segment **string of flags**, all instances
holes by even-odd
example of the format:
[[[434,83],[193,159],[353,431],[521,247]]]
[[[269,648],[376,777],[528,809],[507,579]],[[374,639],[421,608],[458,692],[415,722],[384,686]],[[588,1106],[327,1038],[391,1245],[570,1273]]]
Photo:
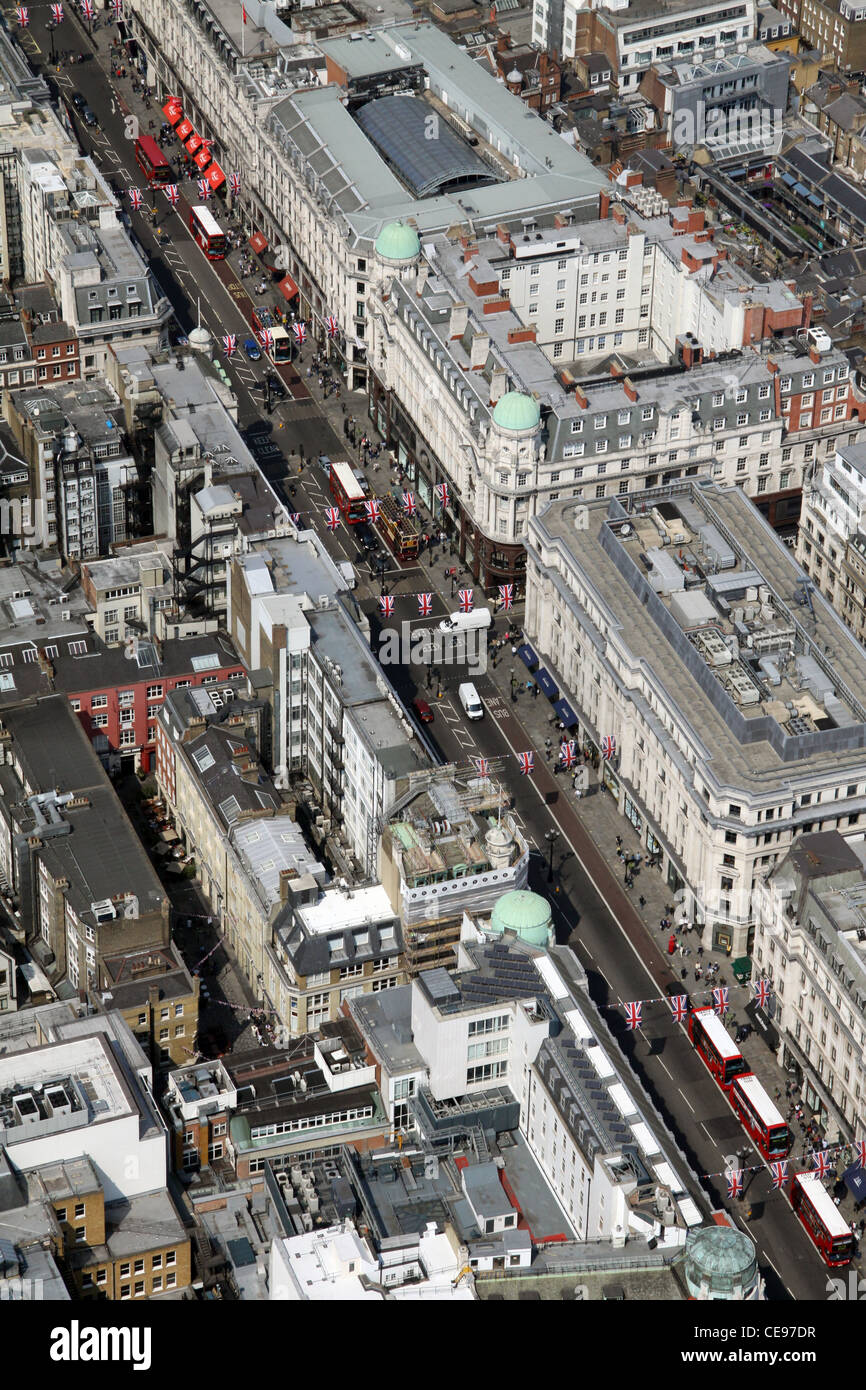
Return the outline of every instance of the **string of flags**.
[[[81,0],[81,8],[84,19],[91,22],[95,16],[95,7],[92,0]]]
[[[142,205],[142,194],[140,189],[132,186],[129,190],[129,199],[131,207],[134,211],[138,211]]]
[[[30,22],[29,9],[26,7],[22,7],[16,7],[16,17],[18,24],[24,27],[28,27]]]
[[[273,332],[270,328],[266,328],[258,332],[257,336],[260,344],[266,352],[272,352],[274,347],[274,337]]]
[[[237,334],[225,334],[222,339],[225,352],[229,359],[237,350]]]
[[[64,20],[64,15],[63,4],[55,3],[50,5],[52,20],[55,24],[61,24]]]
[[[163,191],[168,201],[172,207],[176,206],[179,200],[179,185],[170,183],[163,185]]]
[[[407,491],[403,493],[403,509],[405,514],[409,516],[414,516],[416,509],[415,499],[413,494]]]
[[[306,324],[302,322],[297,322],[293,324],[293,332],[297,342],[300,346],[305,342],[307,334]]]
[[[673,996],[656,996],[648,999],[622,1003],[626,1013],[627,1026],[631,1029],[642,1026],[640,1009],[635,1015],[632,1004],[645,1004],[666,1003],[669,1007],[674,1021],[680,1023],[685,1022],[689,1011],[689,995],[682,994]],[[722,985],[699,991],[691,997],[711,996],[713,1012],[723,1019],[730,1005],[730,986]],[[755,1001],[765,1007],[773,991],[772,981],[764,978],[752,985],[734,986],[734,988],[752,989]],[[612,1009],[618,1005],[610,1005]]]
[[[460,589],[458,593],[459,604],[461,612],[467,614],[473,611],[474,605],[474,599],[473,590],[469,589]]]
[[[119,21],[122,16],[123,4],[123,0],[111,0],[111,6],[114,12],[115,19]]]
[[[212,191],[211,186],[207,179],[202,178],[197,181],[198,192],[203,202],[206,202],[210,196]]]
[[[743,1197],[745,1175],[763,1171],[765,1164],[758,1164],[727,1169],[714,1173],[703,1174],[704,1178],[727,1177],[728,1195],[731,1199]],[[823,1179],[828,1176],[833,1165],[833,1155],[850,1146],[844,1143],[838,1143],[813,1154],[811,1167],[803,1168],[800,1172],[810,1172]],[[773,1191],[780,1191],[795,1174],[790,1169],[790,1160],[786,1158],[769,1162],[769,1169]],[[858,1140],[853,1143],[855,1158],[852,1167],[859,1169],[866,1168],[866,1140]]]

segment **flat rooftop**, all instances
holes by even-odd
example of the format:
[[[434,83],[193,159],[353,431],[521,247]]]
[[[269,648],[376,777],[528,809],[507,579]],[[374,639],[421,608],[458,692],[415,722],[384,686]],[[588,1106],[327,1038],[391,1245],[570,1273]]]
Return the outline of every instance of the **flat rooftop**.
[[[422,1071],[426,1069],[426,1062],[414,1043],[411,1024],[411,1008],[412,986],[408,984],[380,992],[354,996],[350,1002],[350,1009],[362,1033],[376,1054],[381,1057],[392,1074],[402,1071]]]
[[[5,1147],[118,1118],[133,1113],[135,1108],[104,1035],[93,1034],[85,1037],[36,1047],[31,1050],[0,1057],[0,1129]]]
[[[361,927],[368,924],[391,920],[395,915],[386,891],[380,884],[351,890],[329,889],[316,903],[301,905],[296,910],[296,917],[311,934],[320,935]]]

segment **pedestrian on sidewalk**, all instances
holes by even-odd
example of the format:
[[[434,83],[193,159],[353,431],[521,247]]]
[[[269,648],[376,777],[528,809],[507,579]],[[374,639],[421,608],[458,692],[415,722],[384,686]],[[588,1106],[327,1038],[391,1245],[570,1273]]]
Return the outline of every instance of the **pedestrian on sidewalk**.
[[[646,903],[646,899],[643,895],[639,895],[639,904],[641,908],[645,907]]]

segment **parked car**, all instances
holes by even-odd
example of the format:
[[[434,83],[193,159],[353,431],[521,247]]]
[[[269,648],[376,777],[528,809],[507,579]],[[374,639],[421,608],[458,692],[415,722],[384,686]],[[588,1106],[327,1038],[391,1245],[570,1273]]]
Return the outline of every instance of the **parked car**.
[[[420,722],[425,723],[433,722],[434,716],[433,712],[426,700],[420,697],[416,697],[412,703]]]
[[[97,117],[90,107],[85,104],[81,109],[81,115],[84,122],[88,127],[96,127],[98,123]]]
[[[76,110],[81,111],[87,106],[86,100],[81,93],[76,92],[71,95],[71,101]]]
[[[257,361],[261,359],[261,352],[259,347],[254,339],[251,337],[244,340],[242,347],[247,358],[251,361]]]

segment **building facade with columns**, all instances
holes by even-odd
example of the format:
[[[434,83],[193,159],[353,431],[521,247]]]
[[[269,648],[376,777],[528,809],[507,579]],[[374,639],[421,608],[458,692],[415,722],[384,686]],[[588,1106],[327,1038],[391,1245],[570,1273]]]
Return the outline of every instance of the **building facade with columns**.
[[[603,781],[682,900],[683,910],[701,923],[704,945],[742,955],[752,950],[754,923],[753,894],[800,833],[821,829],[862,837],[863,798],[866,793],[866,653],[824,599],[814,596],[814,616],[795,602],[801,572],[789,551],[738,489],[703,480],[585,505],[559,501],[529,523],[526,632],[537,654],[577,713],[581,742],[598,753],[606,737],[615,740],[615,755],[602,762]]]

